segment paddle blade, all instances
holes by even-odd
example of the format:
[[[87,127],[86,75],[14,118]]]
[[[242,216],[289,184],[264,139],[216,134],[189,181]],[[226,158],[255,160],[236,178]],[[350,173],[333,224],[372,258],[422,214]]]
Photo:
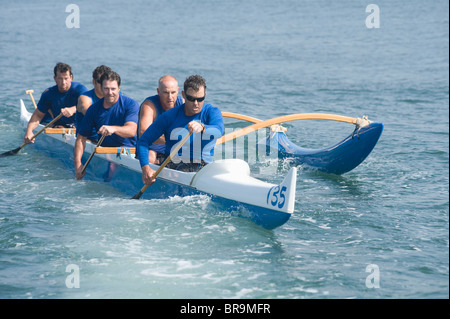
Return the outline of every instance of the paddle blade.
[[[140,191],[135,195],[131,198],[134,199],[139,199],[148,187],[150,185],[144,185]]]
[[[8,151],[1,154],[0,153],[0,157],[3,157],[17,154],[21,149],[23,147],[19,147],[13,150]]]
[[[140,191],[135,195],[130,199],[140,199],[141,195],[142,197],[143,191],[142,190]]]

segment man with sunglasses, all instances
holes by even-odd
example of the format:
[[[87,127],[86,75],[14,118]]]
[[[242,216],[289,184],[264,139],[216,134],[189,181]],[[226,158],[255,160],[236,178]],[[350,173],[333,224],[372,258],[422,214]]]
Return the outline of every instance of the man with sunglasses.
[[[93,104],[99,101],[103,96],[100,79],[103,73],[111,71],[110,67],[103,65],[101,65],[94,69],[92,76],[92,82],[94,88],[81,94],[78,100],[77,109],[75,116],[75,126],[78,128],[88,108]],[[94,127],[92,133],[89,137],[88,135],[88,140],[96,143],[98,136]]]
[[[149,147],[163,134],[166,141],[164,155],[168,156],[175,145],[189,132],[193,133],[190,138],[182,147],[175,158],[173,158],[166,167],[186,171],[196,171],[213,160],[214,147],[216,140],[222,136],[224,129],[223,119],[220,110],[210,104],[204,102],[206,95],[206,84],[204,79],[199,75],[194,75],[187,78],[184,84],[184,89],[181,93],[185,99],[185,103],[179,106],[173,108],[160,115],[156,120],[144,133],[138,141],[137,146],[138,155],[143,173],[142,177],[144,184],[149,185],[154,182],[153,175],[155,171],[150,168],[148,155],[149,153]],[[160,158],[161,163],[165,158]]]
[[[178,83],[175,77],[170,75],[165,75],[159,79],[158,83],[157,94],[146,98],[140,107],[138,129],[138,139],[145,131],[156,119],[160,115],[176,106],[182,105],[184,101],[182,97],[178,95],[179,91]],[[149,159],[150,163],[159,163],[156,158],[158,153],[164,153],[165,147],[165,140],[164,136],[162,136],[154,142],[150,147],[149,154]]]

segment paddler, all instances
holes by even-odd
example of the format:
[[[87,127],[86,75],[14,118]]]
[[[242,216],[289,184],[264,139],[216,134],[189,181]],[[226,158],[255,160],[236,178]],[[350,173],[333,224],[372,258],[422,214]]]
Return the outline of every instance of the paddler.
[[[97,102],[102,98],[103,98],[103,94],[100,80],[102,75],[106,72],[112,70],[108,66],[100,65],[93,70],[92,77],[92,83],[94,88],[81,94],[78,100],[77,107],[77,111],[75,115],[75,126],[78,128],[88,108],[93,104]],[[96,132],[94,128],[92,134],[87,139],[96,144],[98,137]]]
[[[146,98],[140,106],[138,129],[138,139],[156,119],[160,115],[176,106],[182,105],[184,101],[182,97],[178,95],[179,91],[178,82],[174,76],[170,75],[165,75],[160,78],[158,82],[157,94]],[[157,159],[157,154],[164,154],[165,150],[165,139],[163,135],[150,146],[149,153],[149,163],[159,163]]]
[[[73,75],[71,66],[67,64],[59,62],[54,68],[54,80],[56,85],[46,89],[42,94],[36,108],[29,121],[24,138],[24,143],[34,143],[31,139],[34,135],[33,130],[40,124],[46,124],[50,122],[61,113],[64,115],[53,125],[56,127],[73,127],[75,120],[76,107],[79,96],[88,89],[85,86],[77,82],[73,81]]]
[[[123,146],[130,147],[134,147],[136,143],[136,139],[139,105],[136,101],[120,93],[121,78],[115,71],[106,71],[100,78],[103,95],[104,97],[89,107],[84,117],[77,130],[77,137],[74,150],[74,158],[75,174],[77,179],[81,179],[84,175],[81,159],[85,149],[87,137],[92,133],[92,129],[95,128],[99,136],[106,136],[101,146],[112,147],[118,147]]]
[[[166,157],[171,153],[171,149],[189,132],[193,133],[191,137],[180,150],[177,157],[171,160],[166,167],[184,171],[197,171],[206,164],[212,162],[213,158],[215,141],[222,136],[224,129],[224,125],[221,111],[217,108],[205,102],[206,94],[206,81],[199,75],[188,76],[184,83],[184,89],[182,93],[185,103],[169,110],[160,115],[144,133],[138,141],[137,146],[138,155],[143,173],[143,183],[150,186],[154,181],[153,175],[155,171],[149,166],[149,147],[163,134],[166,140],[164,155]],[[166,158],[161,158],[159,160],[161,164]]]

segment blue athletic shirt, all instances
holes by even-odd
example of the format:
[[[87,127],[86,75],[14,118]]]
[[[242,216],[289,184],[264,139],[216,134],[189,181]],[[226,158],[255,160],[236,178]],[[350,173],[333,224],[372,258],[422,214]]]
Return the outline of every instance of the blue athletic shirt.
[[[101,99],[95,94],[95,89],[91,89],[91,90],[85,92],[81,94],[90,98],[92,102],[91,105],[92,105],[99,101]],[[75,124],[76,128],[78,128],[84,117],[83,113],[77,111],[75,115]],[[93,140],[97,140],[98,136],[95,129],[93,128],[92,132],[88,137],[88,139]]]
[[[77,129],[77,133],[83,136],[87,137],[91,134],[93,127],[97,131],[104,125],[111,125],[122,126],[127,122],[134,122],[137,124],[138,120],[139,104],[132,99],[123,95],[120,95],[118,101],[111,107],[107,109],[103,108],[104,97],[89,107],[82,121]],[[106,137],[105,138],[101,146],[112,147],[116,147],[123,146],[132,147],[136,145],[136,135],[132,138],[124,138],[114,134]]]
[[[143,102],[148,101],[152,102],[155,107],[157,113],[155,119],[160,115],[166,111],[162,106],[159,95],[156,95],[148,97]],[[165,144],[154,144],[150,146],[150,149],[160,153],[164,153],[165,148]],[[175,107],[183,104],[183,100],[181,96],[177,96],[177,97],[174,108]],[[138,127],[138,132],[139,130],[139,125]]]
[[[72,81],[70,89],[64,93],[60,93],[56,85],[47,89],[43,92],[39,101],[37,107],[41,112],[45,113],[45,115],[41,122],[42,124],[46,124],[52,121],[52,116],[48,112],[49,108],[55,118],[61,113],[61,109],[68,107],[76,106],[78,101],[79,96],[87,90],[85,86],[77,82]],[[75,122],[75,114],[69,118],[62,116],[54,125],[73,125]]]
[[[219,109],[209,104],[205,103],[202,108],[201,112],[192,116],[185,116],[185,104],[173,108],[160,115],[145,132],[138,141],[137,146],[137,151],[141,166],[149,165],[148,155],[150,145],[162,135],[164,135],[166,140],[165,149],[165,154],[169,155],[174,145],[178,143],[188,132],[188,123],[195,120],[205,125],[205,133],[194,133],[178,152],[178,157],[171,160],[175,163],[182,161],[186,163],[190,162],[193,163],[203,160],[208,163],[212,162],[216,140],[222,136],[224,129],[223,119],[222,114]]]

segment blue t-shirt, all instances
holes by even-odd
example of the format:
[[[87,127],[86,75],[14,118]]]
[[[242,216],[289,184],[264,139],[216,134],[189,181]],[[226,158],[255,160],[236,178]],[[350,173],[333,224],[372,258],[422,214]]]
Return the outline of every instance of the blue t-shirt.
[[[212,161],[216,139],[222,136],[224,129],[223,119],[222,114],[219,109],[209,104],[204,103],[201,112],[192,116],[185,116],[185,104],[173,108],[160,115],[145,132],[138,141],[137,146],[137,151],[141,166],[149,164],[148,155],[150,145],[162,135],[164,135],[166,140],[165,149],[165,154],[169,155],[174,145],[178,143],[188,132],[187,126],[190,121],[198,121],[205,125],[205,133],[194,133],[178,152],[178,157],[171,160],[175,163],[179,163],[181,161],[185,163],[194,163],[203,160],[208,163]]]
[[[104,100],[103,98],[89,107],[82,121],[77,129],[77,134],[87,137],[91,134],[93,127],[97,131],[104,125],[109,125],[122,126],[127,122],[134,122],[137,124],[138,120],[139,104],[132,99],[123,95],[120,95],[118,100],[114,105],[107,109],[103,107]],[[114,147],[124,146],[131,147],[136,145],[136,135],[131,138],[124,138],[115,134],[105,137],[105,138],[101,146]]]
[[[157,113],[155,119],[160,115],[166,111],[163,107],[161,103],[159,95],[158,94],[153,96],[147,97],[143,102],[148,101],[152,102],[155,107]],[[154,144],[150,146],[150,149],[160,153],[164,153],[165,148],[165,144]],[[177,98],[175,102],[175,107],[183,104],[183,100],[181,96],[177,96]],[[138,132],[139,130],[139,125],[138,127]]]
[[[76,106],[78,101],[79,96],[87,90],[85,86],[77,82],[72,81],[70,89],[64,93],[60,93],[56,85],[47,89],[43,92],[39,101],[36,107],[43,113],[45,113],[45,115],[41,122],[42,124],[46,124],[52,121],[52,117],[48,111],[50,109],[54,117],[56,117],[61,113],[61,109],[68,107]],[[73,125],[75,122],[75,114],[69,118],[62,116],[54,125]]]
[[[95,90],[96,89],[92,89],[90,90],[85,92],[81,94],[90,98],[92,102],[91,105],[94,104],[100,100],[100,98],[96,95]],[[83,113],[77,111],[75,115],[75,124],[76,128],[78,128],[84,117]],[[94,127],[90,136],[89,134],[88,139],[93,140],[99,139],[98,138],[98,136],[96,132],[95,128]]]

